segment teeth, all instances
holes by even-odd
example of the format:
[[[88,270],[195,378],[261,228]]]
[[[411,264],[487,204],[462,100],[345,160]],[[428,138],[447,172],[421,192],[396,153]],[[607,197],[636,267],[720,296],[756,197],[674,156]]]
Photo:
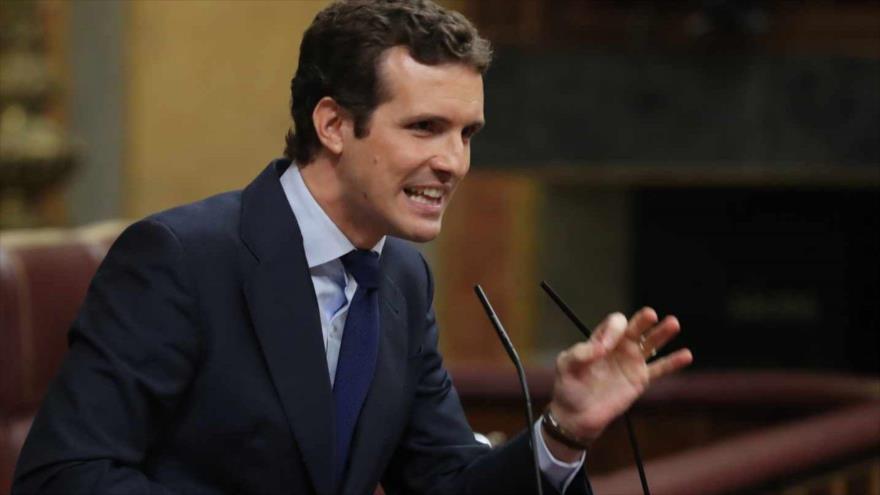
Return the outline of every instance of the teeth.
[[[417,195],[413,195],[409,197],[413,200],[413,201],[425,204],[432,205],[437,204],[436,200],[430,199],[423,196]]]
[[[443,191],[438,188],[420,188],[416,189],[412,188],[408,188],[404,190],[410,198],[418,202],[426,204],[435,204],[440,201],[443,195]]]
[[[439,189],[429,188],[427,188],[420,191],[422,194],[431,198],[438,199],[442,196],[442,191]]]

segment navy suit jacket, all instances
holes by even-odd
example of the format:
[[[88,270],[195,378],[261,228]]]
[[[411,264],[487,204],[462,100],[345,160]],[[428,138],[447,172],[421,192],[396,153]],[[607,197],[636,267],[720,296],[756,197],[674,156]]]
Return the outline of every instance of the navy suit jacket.
[[[333,404],[316,299],[297,224],[278,180],[289,161],[277,160],[243,191],[227,193],[151,216],[129,227],[114,244],[92,281],[85,302],[69,333],[69,352],[33,424],[18,463],[13,493],[368,494],[381,482],[388,493],[529,493],[534,483],[527,437],[523,433],[503,447],[491,450],[475,442],[437,348],[437,332],[432,305],[432,281],[428,267],[416,249],[398,239],[388,238],[381,259],[380,311],[381,331],[377,368],[354,435],[347,474],[341,486],[333,486]],[[581,472],[568,493],[589,492]]]

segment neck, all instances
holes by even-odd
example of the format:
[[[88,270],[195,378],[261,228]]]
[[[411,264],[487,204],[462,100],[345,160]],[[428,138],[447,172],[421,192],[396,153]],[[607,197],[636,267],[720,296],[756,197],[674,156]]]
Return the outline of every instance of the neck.
[[[356,225],[368,225],[363,219],[359,221],[354,208],[347,202],[340,183],[336,175],[336,163],[330,158],[322,154],[306,166],[300,167],[300,173],[307,188],[318,204],[354,246],[360,249],[372,249],[381,238],[383,234],[370,233],[357,228]]]

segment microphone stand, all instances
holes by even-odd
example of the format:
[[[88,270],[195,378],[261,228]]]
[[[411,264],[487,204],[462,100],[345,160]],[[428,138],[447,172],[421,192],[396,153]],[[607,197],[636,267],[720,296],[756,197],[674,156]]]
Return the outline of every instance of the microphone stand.
[[[526,380],[525,372],[521,361],[510,339],[488,299],[481,286],[478,284],[473,287],[476,294],[483,306],[486,313],[497,333],[508,355],[516,367],[525,399],[525,408],[529,438],[529,442],[532,452],[536,482],[537,495],[543,495],[541,477],[535,441],[535,435],[534,422],[531,400]]]
[[[628,434],[629,439],[636,463],[644,495],[650,495],[650,493],[639,448],[629,414],[628,412],[624,412],[623,416]],[[542,289],[546,292],[562,311],[575,325],[588,340],[592,332],[575,314],[572,310],[550,286],[546,281],[542,281],[540,285]]]

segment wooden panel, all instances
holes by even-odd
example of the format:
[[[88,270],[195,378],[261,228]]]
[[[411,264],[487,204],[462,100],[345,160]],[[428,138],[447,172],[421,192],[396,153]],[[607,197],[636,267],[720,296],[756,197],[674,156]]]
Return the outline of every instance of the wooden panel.
[[[250,1],[218,1],[214,2],[131,2],[127,54],[127,122],[128,134],[125,182],[125,212],[134,217],[227,190],[243,187],[272,159],[282,154],[285,134],[289,127],[289,83],[296,67],[301,34],[326,1]]]
[[[678,50],[691,49],[714,51],[759,51],[804,54],[833,54],[860,57],[880,58],[880,9],[876,2],[849,1],[768,2],[726,2],[714,4],[703,2],[588,2],[581,0],[557,0],[540,2],[532,0],[480,0],[468,2],[465,11],[494,43],[508,45],[571,45]]]
[[[436,298],[444,355],[450,362],[509,363],[508,359],[473,290],[474,284],[481,284],[523,359],[527,359],[531,351],[537,281],[534,274],[536,242],[534,234],[539,188],[536,182],[518,176],[475,171],[463,182],[445,216],[443,231],[438,240],[438,262],[435,267],[437,294]]]

